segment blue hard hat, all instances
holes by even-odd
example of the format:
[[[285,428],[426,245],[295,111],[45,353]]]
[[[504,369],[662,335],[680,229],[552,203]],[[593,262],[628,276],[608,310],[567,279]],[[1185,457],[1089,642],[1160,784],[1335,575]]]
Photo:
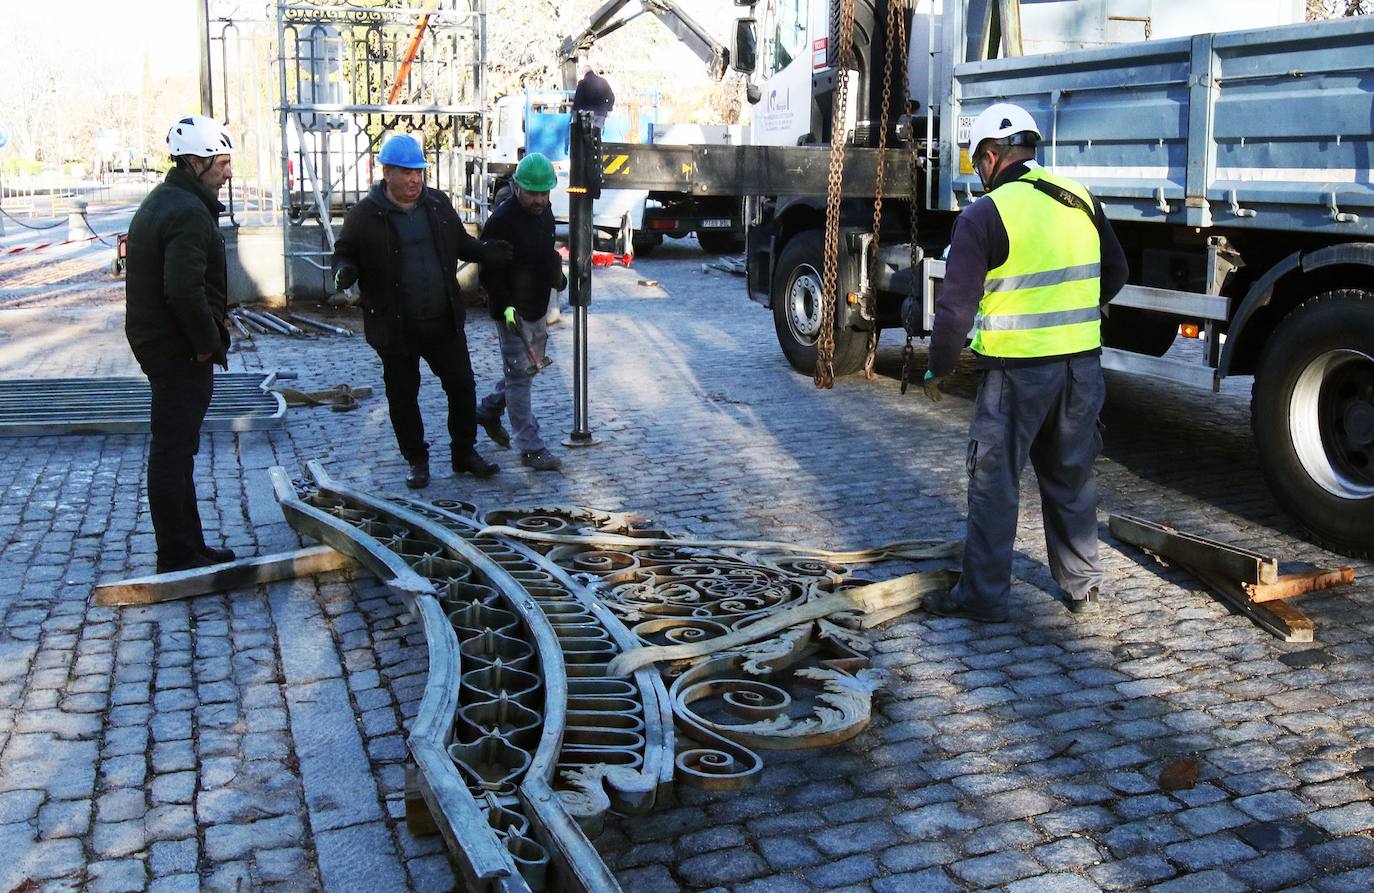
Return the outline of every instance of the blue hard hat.
[[[398,134],[389,139],[383,146],[379,155],[379,160],[383,165],[414,169],[424,169],[429,165],[424,157],[420,144],[411,136],[404,134]]]

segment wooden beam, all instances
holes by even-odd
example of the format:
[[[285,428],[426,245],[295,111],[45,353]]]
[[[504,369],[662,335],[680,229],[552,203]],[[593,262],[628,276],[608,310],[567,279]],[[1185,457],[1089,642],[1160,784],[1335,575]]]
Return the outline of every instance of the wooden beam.
[[[292,552],[245,558],[226,563],[171,573],[159,574],[99,584],[95,588],[95,604],[103,606],[123,606],[155,604],[220,591],[246,588],[275,581],[328,572],[356,566],[355,560],[327,546],[316,546]]]
[[[1262,603],[1251,601],[1243,584],[1214,574],[1182,565],[1186,569],[1205,582],[1215,592],[1257,624],[1273,633],[1287,642],[1313,642],[1313,623],[1306,615],[1295,607],[1281,600]]]
[[[1277,581],[1271,584],[1242,584],[1251,601],[1259,603],[1289,598],[1353,582],[1355,575],[1353,567],[1344,566],[1333,570],[1320,568],[1298,573],[1280,575]]]
[[[1278,581],[1278,563],[1276,559],[1249,550],[1179,531],[1170,527],[1129,515],[1110,515],[1109,530],[1117,538],[1148,551],[1170,562],[1185,565],[1197,575],[1204,573],[1245,584],[1272,584]]]

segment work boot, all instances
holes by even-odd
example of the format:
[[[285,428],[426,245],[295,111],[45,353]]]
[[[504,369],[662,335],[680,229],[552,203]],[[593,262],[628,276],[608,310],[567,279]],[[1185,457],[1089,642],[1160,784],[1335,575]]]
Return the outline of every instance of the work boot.
[[[407,487],[413,489],[421,489],[428,485],[430,478],[430,473],[428,459],[422,459],[410,463],[410,472],[405,481]]]
[[[1003,622],[1007,620],[1007,611],[995,612],[977,609],[962,604],[949,592],[936,592],[922,598],[921,608],[930,613],[945,617],[961,618],[990,623]]]
[[[235,560],[236,556],[232,550],[227,548],[217,548],[203,545],[201,549],[201,553],[216,563],[227,563]]]
[[[164,560],[160,557],[156,564],[156,570],[158,574],[163,574],[210,566],[217,563],[214,559],[207,555],[200,553],[196,553],[180,559]]]
[[[1079,616],[1097,613],[1100,609],[1100,593],[1098,587],[1093,587],[1079,597],[1070,597],[1067,603],[1070,612]]]
[[[561,461],[546,448],[542,448],[538,450],[527,450],[522,452],[522,464],[539,471],[548,471],[561,469]]]
[[[510,436],[503,426],[499,414],[489,415],[478,413],[476,419],[482,427],[491,441],[502,448],[510,447]]]
[[[489,477],[499,471],[499,465],[484,458],[471,446],[454,453],[452,460],[452,468],[455,473],[469,473],[479,478]]]

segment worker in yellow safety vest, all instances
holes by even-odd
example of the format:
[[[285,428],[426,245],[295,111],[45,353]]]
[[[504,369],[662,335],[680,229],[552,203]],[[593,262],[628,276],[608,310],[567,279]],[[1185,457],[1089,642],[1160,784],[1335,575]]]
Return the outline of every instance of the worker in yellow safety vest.
[[[951,591],[926,598],[924,606],[931,613],[997,623],[1007,618],[1014,545],[1018,523],[1020,474],[1029,458],[1038,477],[1050,570],[1075,615],[1097,611],[1103,576],[1098,553],[1095,460],[1102,447],[1099,419],[1105,389],[1101,368],[1101,309],[1121,288],[1127,277],[1126,258],[1100,203],[1081,184],[1040,167],[1033,156],[1041,134],[1032,116],[1020,106],[997,102],[977,116],[970,131],[970,157],[987,193],[961,212],[953,232],[942,289],[936,301],[924,390],[931,400],[941,400],[940,384],[955,372],[966,335],[972,330],[971,348],[981,377],[966,462],[969,477],[967,531],[960,580]]]

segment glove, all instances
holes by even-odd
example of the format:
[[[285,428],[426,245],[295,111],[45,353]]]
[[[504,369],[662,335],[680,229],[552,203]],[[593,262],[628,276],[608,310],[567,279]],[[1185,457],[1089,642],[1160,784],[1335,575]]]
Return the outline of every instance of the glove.
[[[503,263],[511,260],[513,256],[513,248],[509,242],[502,240],[494,240],[480,243],[481,251],[481,263],[494,264]]]
[[[565,272],[560,268],[557,280],[554,287],[554,291],[562,292],[566,290],[568,286],[568,278]]]
[[[343,291],[350,287],[358,281],[358,274],[356,268],[350,265],[343,264],[338,267],[335,273],[334,280],[334,287],[336,291]]]
[[[928,369],[925,373],[922,386],[927,397],[933,402],[939,402],[943,399],[943,395],[939,387],[940,383],[947,379],[948,375],[936,376]]]
[[[505,308],[503,316],[505,322],[507,326],[513,329],[518,328],[518,322],[515,308],[509,306]]]

